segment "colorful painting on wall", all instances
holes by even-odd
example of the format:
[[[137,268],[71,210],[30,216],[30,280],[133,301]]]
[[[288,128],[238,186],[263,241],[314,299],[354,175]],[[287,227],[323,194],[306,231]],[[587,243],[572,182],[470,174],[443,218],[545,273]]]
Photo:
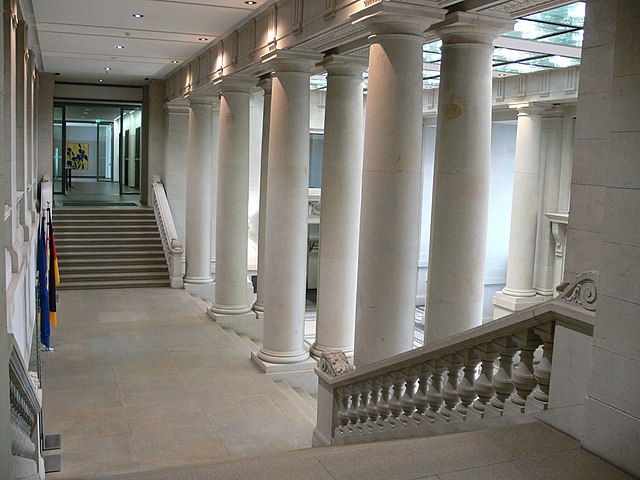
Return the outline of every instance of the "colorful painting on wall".
[[[66,154],[66,167],[71,169],[82,170],[88,170],[89,164],[89,143],[73,143],[67,143]]]

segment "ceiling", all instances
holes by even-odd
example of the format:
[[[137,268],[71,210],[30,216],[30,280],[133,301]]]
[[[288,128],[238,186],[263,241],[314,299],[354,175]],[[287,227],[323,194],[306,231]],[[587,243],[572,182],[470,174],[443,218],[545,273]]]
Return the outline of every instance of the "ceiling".
[[[146,78],[162,78],[182,63],[189,60],[218,38],[228,33],[246,17],[269,4],[274,0],[258,0],[255,5],[247,5],[244,0],[31,0],[44,71],[60,74],[56,81],[69,82],[138,85],[144,84]],[[133,17],[137,12],[145,16],[139,18]]]
[[[57,73],[57,82],[68,82],[113,85],[142,85],[150,78],[163,78],[233,30],[249,16],[272,5],[277,0],[259,0],[252,6],[244,0],[18,0],[28,12],[33,11],[30,35],[38,44],[43,71]],[[508,0],[512,3],[539,5],[550,12],[525,15],[517,21],[515,31],[504,35],[495,42],[497,48],[494,57],[494,75],[502,76],[579,64],[584,4],[581,0]],[[424,73],[425,87],[436,86],[439,81],[439,42],[427,40],[424,50]],[[466,4],[491,5],[503,3],[507,0],[444,0],[448,4]],[[312,78],[312,88],[325,88],[326,80],[320,76]],[[139,19],[133,14],[143,14]]]

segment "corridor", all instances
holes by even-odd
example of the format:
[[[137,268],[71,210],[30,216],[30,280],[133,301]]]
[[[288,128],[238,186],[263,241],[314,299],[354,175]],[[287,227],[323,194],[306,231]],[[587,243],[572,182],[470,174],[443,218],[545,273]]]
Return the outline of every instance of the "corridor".
[[[278,386],[258,371],[249,358],[249,354],[231,341],[227,334],[207,316],[202,307],[185,291],[166,288],[144,289],[62,291],[58,307],[59,325],[51,332],[55,351],[42,353],[45,406],[45,434],[62,434],[62,472],[46,476],[53,479],[85,478],[98,474],[141,471],[172,466],[194,465],[310,447],[313,423],[299,411]]]

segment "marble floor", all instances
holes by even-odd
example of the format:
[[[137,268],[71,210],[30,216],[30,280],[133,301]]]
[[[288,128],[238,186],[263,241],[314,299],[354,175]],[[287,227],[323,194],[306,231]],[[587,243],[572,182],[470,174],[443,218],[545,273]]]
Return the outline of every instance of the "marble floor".
[[[58,305],[58,326],[52,332],[53,352],[42,352],[45,434],[62,434],[62,472],[46,475],[53,479],[85,478],[102,473],[131,472],[167,467],[209,463],[310,447],[313,423],[286,403],[278,386],[258,371],[245,351],[234,345],[226,334],[185,291],[166,288],[141,289],[62,291]]]

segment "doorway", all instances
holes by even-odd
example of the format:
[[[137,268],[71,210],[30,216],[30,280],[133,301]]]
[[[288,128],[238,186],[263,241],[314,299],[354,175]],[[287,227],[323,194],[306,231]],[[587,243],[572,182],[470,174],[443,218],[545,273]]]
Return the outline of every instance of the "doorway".
[[[61,103],[55,102],[54,107],[54,142],[53,146],[54,198],[56,204],[71,206],[131,205],[140,205],[141,133],[142,109],[140,104],[122,105],[107,104]]]

